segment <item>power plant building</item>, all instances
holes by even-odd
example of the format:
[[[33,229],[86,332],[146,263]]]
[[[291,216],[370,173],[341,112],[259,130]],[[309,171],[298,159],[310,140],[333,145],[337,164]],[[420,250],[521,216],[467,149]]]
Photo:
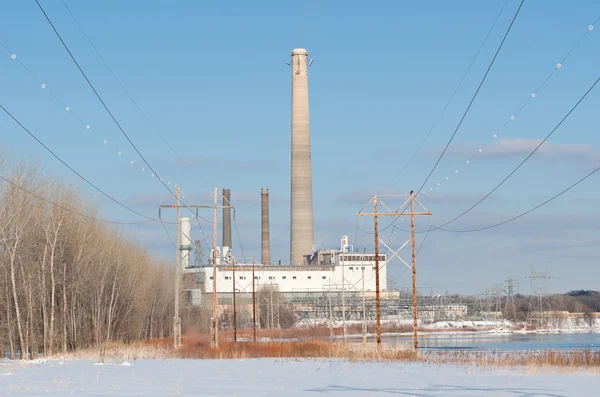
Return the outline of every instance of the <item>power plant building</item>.
[[[254,271],[255,289],[259,290],[262,286],[276,286],[279,291],[285,294],[302,293],[321,293],[333,291],[363,292],[363,286],[362,281],[364,276],[364,292],[375,292],[375,258],[373,254],[352,252],[352,248],[346,244],[348,238],[344,235],[340,249],[330,250],[320,250],[304,258],[310,260],[304,265],[285,266],[256,264]],[[191,266],[184,270],[184,278],[183,289],[188,292],[190,304],[201,304],[204,294],[213,294],[213,266],[210,262],[200,266]],[[234,276],[231,252],[228,248],[217,249],[217,294],[229,294],[233,292]],[[247,263],[235,263],[235,275],[236,293],[250,293],[252,289],[252,265]],[[381,253],[379,258],[380,274],[380,290],[386,290],[386,255]]]
[[[279,291],[285,294],[304,293],[322,293],[332,291],[362,292],[364,280],[364,293],[376,291],[374,254],[353,252],[346,235],[342,239],[339,249],[315,249],[314,242],[309,109],[308,92],[308,69],[312,61],[308,62],[308,51],[298,47],[291,53],[292,89],[291,148],[290,263],[286,266],[271,264],[269,222],[269,190],[264,187],[261,191],[261,264],[256,264],[254,270],[254,284],[256,291],[265,286],[276,286]],[[252,264],[236,262],[231,251],[231,211],[227,207],[223,212],[223,230],[222,247],[216,247],[216,275],[213,274],[212,254],[206,263],[192,263],[188,260],[184,261],[183,289],[188,292],[189,303],[195,305],[203,303],[204,295],[213,293],[213,277],[216,277],[217,294],[232,294],[235,282],[236,293],[252,293]],[[379,254],[380,276],[380,290],[386,290],[386,254]],[[223,206],[230,205],[231,192],[228,188],[223,193]],[[189,219],[184,228],[188,234],[182,241],[189,245]]]

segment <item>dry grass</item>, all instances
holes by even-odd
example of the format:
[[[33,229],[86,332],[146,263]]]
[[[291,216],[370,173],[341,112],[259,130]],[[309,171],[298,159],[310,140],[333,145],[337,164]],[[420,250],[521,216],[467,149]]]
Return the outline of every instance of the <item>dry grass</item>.
[[[549,350],[514,352],[434,351],[417,354],[410,348],[385,346],[379,353],[371,341],[365,348],[358,344],[344,344],[341,340],[335,341],[319,338],[282,341],[251,342],[247,341],[236,343],[228,339],[221,333],[222,338],[217,349],[211,349],[208,334],[197,334],[186,334],[180,349],[172,349],[172,339],[162,339],[125,345],[121,344],[106,345],[103,359],[108,362],[142,359],[167,359],[172,358],[195,359],[240,359],[263,358],[338,358],[353,361],[378,361],[421,362],[437,365],[454,365],[488,370],[493,369],[512,369],[528,373],[551,372],[579,372],[583,370],[592,373],[600,373],[600,351],[565,351]],[[74,352],[63,358],[89,359],[101,361],[100,348]]]
[[[600,351],[569,351],[547,350],[533,351],[497,352],[478,352],[456,351],[437,352],[427,355],[426,361],[437,364],[448,364],[473,365],[482,369],[496,369],[503,368],[516,369],[518,368],[525,369],[529,372],[543,372],[549,369],[559,369],[563,372],[574,372],[584,369],[592,370],[592,372],[596,373],[600,372]]]

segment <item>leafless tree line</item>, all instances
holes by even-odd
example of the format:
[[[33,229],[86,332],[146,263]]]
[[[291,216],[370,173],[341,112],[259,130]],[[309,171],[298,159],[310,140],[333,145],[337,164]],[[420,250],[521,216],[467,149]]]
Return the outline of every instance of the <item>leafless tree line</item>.
[[[147,252],[116,227],[78,214],[98,219],[97,211],[90,199],[73,187],[56,178],[42,173],[36,163],[8,159],[3,155],[0,159],[0,174],[17,185],[55,204],[50,204],[5,181],[0,181],[0,348],[2,353],[27,358],[101,345],[110,341],[125,341],[168,336],[171,332],[173,313],[173,300],[172,275],[167,266],[151,257]]]

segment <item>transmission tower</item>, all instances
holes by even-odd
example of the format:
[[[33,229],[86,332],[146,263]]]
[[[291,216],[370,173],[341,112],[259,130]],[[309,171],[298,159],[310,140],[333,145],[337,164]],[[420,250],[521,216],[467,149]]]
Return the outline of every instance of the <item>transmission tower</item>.
[[[530,272],[527,278],[529,279],[533,295],[530,300],[528,315],[528,322],[536,319],[538,328],[542,328],[544,312],[545,310],[549,311],[551,310],[550,303],[547,297],[546,293],[548,281],[552,277],[547,268],[547,266],[545,266],[543,271],[539,272],[535,270],[534,264],[530,264]],[[536,318],[531,318],[532,309],[537,314]]]
[[[515,293],[516,295],[515,288],[518,294],[518,282],[512,277],[512,273],[509,271],[509,277],[506,281],[506,288],[505,290],[506,294],[505,311],[504,315],[507,320],[509,317],[509,309],[513,310],[512,311],[513,323],[516,324],[517,322],[517,314],[515,300]]]

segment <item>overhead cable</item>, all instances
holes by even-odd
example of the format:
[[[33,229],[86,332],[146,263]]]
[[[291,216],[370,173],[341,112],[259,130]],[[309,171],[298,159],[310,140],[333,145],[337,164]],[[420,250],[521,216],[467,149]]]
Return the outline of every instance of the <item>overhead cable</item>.
[[[159,138],[161,139],[170,150],[174,154],[178,157],[180,161],[199,177],[206,181],[206,177],[199,172],[187,161],[179,154],[159,131],[157,127],[150,121],[149,117],[145,114],[113,70],[94,44],[89,36],[74,15],[64,0],[61,1],[73,20],[81,31],[84,36],[110,73],[134,106],[146,121]]]
[[[473,66],[480,53],[487,42],[491,34],[507,4],[509,0],[506,0],[497,15],[492,25],[488,31],[483,41],[471,61],[455,89],[454,90],[442,110],[429,130],[416,149],[407,161],[402,168],[390,182],[384,190],[388,189],[403,173],[408,166],[419,152],[443,116],[456,95]]]
[[[598,78],[570,110],[540,143],[522,160],[520,164],[516,167],[499,183],[482,198],[469,208],[451,220],[439,226],[443,227],[459,219],[468,213],[484,201],[500,187],[526,163],[537,151],[555,132],[587,96],[590,93],[600,80],[600,78]]]
[[[18,189],[48,204],[87,219],[109,224],[126,225],[132,225],[148,223],[155,220],[150,220],[135,222],[127,222],[106,220],[88,215],[82,213],[71,209],[51,201],[37,194],[32,192],[20,185],[0,175],[0,179]]]

